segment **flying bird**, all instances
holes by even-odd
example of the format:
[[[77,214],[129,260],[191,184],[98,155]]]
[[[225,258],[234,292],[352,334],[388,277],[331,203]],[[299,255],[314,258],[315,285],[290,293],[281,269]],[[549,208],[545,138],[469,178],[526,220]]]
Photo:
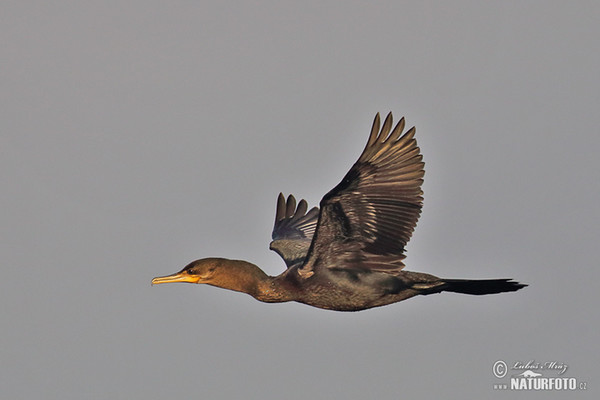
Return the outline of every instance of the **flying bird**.
[[[260,301],[272,303],[294,301],[324,309],[343,311],[357,311],[392,304],[415,296],[446,292],[480,295],[517,291],[527,285],[508,279],[492,279],[480,280],[440,278],[429,274],[404,270],[405,248],[413,232],[421,212],[423,200],[421,187],[424,175],[424,163],[415,139],[415,127],[403,132],[406,123],[403,117],[392,130],[393,114],[389,113],[381,127],[379,113],[375,118],[366,146],[357,161],[338,184],[321,199],[320,206],[309,210],[306,200],[296,201],[293,195],[278,195],[275,221],[270,248],[279,254],[288,268],[278,276],[269,276],[257,266],[245,261],[220,258],[204,258],[191,263],[177,273],[152,279],[152,284],[176,282],[201,283],[246,293]]]

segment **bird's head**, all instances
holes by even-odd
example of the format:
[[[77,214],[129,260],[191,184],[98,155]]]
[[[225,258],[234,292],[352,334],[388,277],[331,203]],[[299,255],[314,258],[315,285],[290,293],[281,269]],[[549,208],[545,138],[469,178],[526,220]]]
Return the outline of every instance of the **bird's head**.
[[[206,258],[198,260],[192,262],[182,269],[181,271],[174,274],[160,277],[155,277],[152,281],[152,285],[157,284],[179,282],[198,283],[196,284],[205,283],[211,283],[211,281],[215,276],[215,275],[221,268],[224,259],[214,258]]]
[[[232,260],[221,258],[205,258],[193,262],[189,264],[179,272],[171,275],[161,277],[157,277],[152,280],[152,284],[157,284],[177,282],[184,282],[202,284],[207,284],[231,290],[240,291],[253,295],[257,295],[257,287],[259,283],[268,280],[267,275],[257,266],[248,262],[239,260]]]

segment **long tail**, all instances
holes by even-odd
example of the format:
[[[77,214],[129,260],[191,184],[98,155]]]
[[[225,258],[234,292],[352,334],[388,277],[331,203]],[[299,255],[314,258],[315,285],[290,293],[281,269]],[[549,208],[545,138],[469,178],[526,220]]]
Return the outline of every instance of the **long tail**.
[[[422,294],[429,294],[438,293],[443,291],[474,295],[483,295],[517,291],[528,285],[517,282],[510,279],[469,280],[467,279],[442,279],[446,283]]]

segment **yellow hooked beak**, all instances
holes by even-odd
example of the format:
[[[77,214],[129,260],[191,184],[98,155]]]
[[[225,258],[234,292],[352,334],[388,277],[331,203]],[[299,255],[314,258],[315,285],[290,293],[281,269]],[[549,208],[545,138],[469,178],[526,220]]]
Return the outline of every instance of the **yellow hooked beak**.
[[[179,282],[198,283],[200,279],[200,276],[191,275],[187,273],[178,272],[174,274],[160,277],[156,277],[152,279],[152,285],[157,284],[168,283]]]

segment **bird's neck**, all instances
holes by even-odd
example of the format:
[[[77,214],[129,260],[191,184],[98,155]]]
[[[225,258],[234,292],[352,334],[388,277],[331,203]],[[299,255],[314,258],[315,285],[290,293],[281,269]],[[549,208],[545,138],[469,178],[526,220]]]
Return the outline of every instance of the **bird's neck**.
[[[227,273],[214,277],[208,284],[230,290],[246,293],[263,302],[283,302],[291,300],[290,293],[282,287],[280,283],[275,277],[269,276],[257,266],[251,263],[240,260],[223,260],[227,265],[226,269]]]

